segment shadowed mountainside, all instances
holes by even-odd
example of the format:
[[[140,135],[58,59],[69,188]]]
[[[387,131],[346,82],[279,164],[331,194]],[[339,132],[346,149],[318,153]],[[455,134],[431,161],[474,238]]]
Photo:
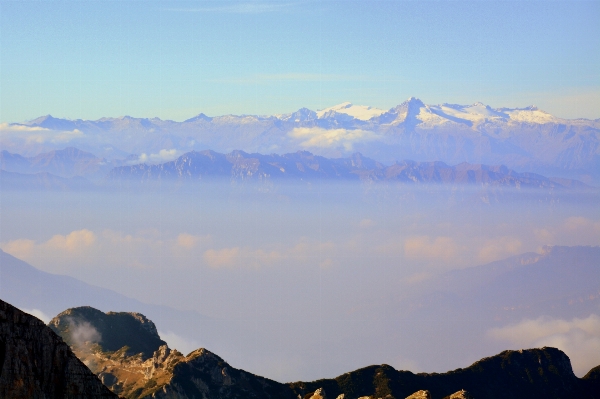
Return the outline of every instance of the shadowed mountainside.
[[[507,351],[479,361],[466,368],[443,373],[414,373],[407,371],[399,371],[388,365],[371,366],[347,373],[333,379],[283,384],[232,367],[218,356],[203,348],[194,351],[186,356],[155,341],[153,345],[154,355],[146,359],[142,353],[130,355],[133,335],[123,336],[121,342],[127,347],[117,350],[105,343],[99,332],[106,331],[106,319],[117,315],[95,311],[90,308],[78,308],[65,311],[51,321],[50,325],[68,342],[73,342],[74,330],[67,326],[84,325],[97,331],[96,339],[72,348],[112,390],[127,398],[165,398],[172,397],[187,398],[200,397],[220,399],[233,398],[341,398],[345,399],[376,398],[402,399],[420,390],[428,390],[432,398],[467,397],[461,390],[466,390],[472,397],[489,399],[502,398],[600,398],[600,383],[596,367],[581,380],[574,375],[569,358],[560,350],[553,348]],[[142,316],[130,320],[142,324]],[[125,335],[125,329],[118,326],[117,330]],[[114,342],[116,337],[111,337],[109,342]]]
[[[99,380],[73,353],[67,344],[40,320],[0,300],[0,398],[22,399],[79,398],[117,398],[117,396],[108,390]]]

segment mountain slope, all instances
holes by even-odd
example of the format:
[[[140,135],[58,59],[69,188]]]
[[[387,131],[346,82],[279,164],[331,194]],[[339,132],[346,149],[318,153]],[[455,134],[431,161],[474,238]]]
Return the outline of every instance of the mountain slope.
[[[49,328],[36,318],[23,312],[0,299],[0,397],[16,399],[69,398],[118,398],[115,394],[109,391],[89,369],[72,353],[67,344]]]
[[[52,319],[48,325],[67,342],[71,343],[73,350],[113,391],[126,398],[140,398],[144,397],[163,398],[240,398],[293,398],[291,391],[286,385],[233,368],[218,356],[203,348],[193,351],[186,356],[175,350],[171,350],[159,337],[153,323],[140,314],[134,313],[104,313],[89,307],[81,307],[66,310]]]
[[[41,311],[45,315],[57,314],[64,309],[80,306],[92,306],[101,310],[130,311],[142,313],[147,315],[157,322],[158,328],[166,332],[173,332],[183,339],[195,339],[199,330],[204,342],[218,348],[226,347],[223,330],[238,333],[235,327],[229,325],[224,321],[215,320],[193,311],[181,311],[161,305],[156,305],[144,303],[111,290],[91,285],[69,276],[53,274],[41,271],[5,252],[0,249],[0,298],[10,302],[22,309]]]
[[[593,370],[582,380],[573,375],[569,358],[561,351],[554,348],[507,351],[481,360],[466,368],[439,374],[414,374],[408,371],[398,371],[388,365],[372,366],[347,373],[333,379],[283,384],[233,368],[218,356],[203,348],[193,351],[187,357],[157,341],[147,347],[155,350],[150,358],[141,353],[134,354],[132,350],[138,339],[135,335],[120,327],[108,338],[106,326],[106,318],[116,319],[119,314],[98,312],[90,308],[78,308],[65,311],[51,321],[50,326],[68,342],[74,343],[73,349],[114,391],[127,398],[186,398],[201,397],[214,399],[245,398],[287,398],[328,396],[334,398],[344,395],[342,399],[371,398],[404,398],[419,390],[428,390],[434,398],[442,398],[464,389],[475,397],[490,398],[600,398],[599,383]],[[82,336],[76,329],[82,326],[97,332],[95,340],[83,342],[74,338]],[[143,316],[139,315],[128,325],[131,330],[143,329],[148,322]],[[109,344],[116,341],[124,347],[119,350]]]
[[[497,355],[482,359],[468,367],[443,373],[424,373],[414,374],[408,371],[398,371],[387,365],[371,366],[345,374],[334,379],[327,379],[306,383],[301,382],[290,384],[294,391],[302,395],[322,388],[330,398],[344,393],[344,399],[354,399],[359,397],[378,398],[404,398],[419,390],[428,390],[433,398],[445,398],[463,389],[476,398],[497,399],[513,399],[541,397],[546,398],[600,398],[600,385],[587,379],[579,379],[573,375],[568,357],[562,352],[554,348],[544,348],[515,351],[505,351]]]

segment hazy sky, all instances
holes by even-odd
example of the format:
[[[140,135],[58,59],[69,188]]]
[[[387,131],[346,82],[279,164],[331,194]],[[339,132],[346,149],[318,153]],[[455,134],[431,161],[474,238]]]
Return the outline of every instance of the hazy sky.
[[[428,103],[470,103],[482,101],[496,107],[536,105],[560,117],[600,118],[600,2],[596,1],[502,1],[373,1],[208,2],[202,1],[73,1],[23,2],[0,0],[0,122],[17,122],[47,114],[59,117],[94,119],[106,116],[128,115],[183,120],[201,112],[211,115],[231,113],[264,114],[291,112],[301,107],[319,109],[345,101],[385,108],[393,107],[413,95]]]

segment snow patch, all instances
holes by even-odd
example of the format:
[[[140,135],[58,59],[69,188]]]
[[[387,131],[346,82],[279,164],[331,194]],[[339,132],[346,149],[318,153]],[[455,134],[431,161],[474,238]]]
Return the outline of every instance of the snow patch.
[[[365,121],[369,120],[373,118],[381,115],[387,111],[376,108],[368,106],[358,105],[354,105],[349,102],[345,102],[319,111],[317,111],[317,117],[321,118],[327,114],[331,111],[335,111],[337,113],[345,114],[357,119]]]

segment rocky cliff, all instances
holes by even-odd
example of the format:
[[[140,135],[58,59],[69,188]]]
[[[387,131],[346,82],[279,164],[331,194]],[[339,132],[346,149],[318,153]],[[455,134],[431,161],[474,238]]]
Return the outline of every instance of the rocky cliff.
[[[186,356],[175,350],[171,350],[159,337],[152,322],[139,314],[103,312],[87,307],[67,310],[55,318],[50,323],[65,340],[73,343],[73,350],[113,391],[126,398],[271,399],[422,399],[461,399],[478,398],[493,399],[568,398],[589,399],[600,398],[600,366],[591,370],[582,380],[573,374],[569,358],[560,350],[552,348],[507,351],[479,361],[466,368],[442,373],[413,373],[409,371],[399,371],[388,365],[370,366],[344,374],[334,379],[325,379],[312,382],[279,383],[232,367],[217,355],[203,348],[195,350]],[[104,338],[101,332],[113,331]],[[137,334],[126,333],[129,327]],[[142,343],[146,352],[140,350]],[[127,329],[122,323],[127,320]],[[152,348],[152,356],[147,355]],[[107,330],[106,325],[114,326]],[[139,352],[132,351],[135,346]],[[117,324],[118,317],[123,319]]]
[[[112,391],[126,398],[204,398],[235,399],[267,398],[296,399],[288,386],[229,366],[223,359],[203,348],[196,350],[185,356],[176,350],[172,350],[160,338],[153,323],[140,313],[112,312],[105,313],[90,307],[79,307],[66,310],[51,320],[49,325],[68,342],[72,345],[74,351],[100,378]]]
[[[67,344],[40,320],[0,300],[0,398],[22,399],[79,398],[117,398],[117,396],[104,386],[100,381],[73,353]]]
[[[294,391],[302,395],[308,392],[313,392],[320,388],[327,392],[328,397],[335,397],[344,393],[344,399],[354,399],[364,397],[372,399],[379,398],[455,398],[466,397],[493,399],[510,398],[514,399],[547,398],[600,398],[600,384],[594,379],[595,373],[580,379],[573,374],[569,358],[559,349],[544,347],[546,348],[514,351],[505,351],[499,354],[479,361],[466,368],[450,371],[446,373],[423,373],[415,374],[408,371],[399,371],[387,365],[371,366],[348,373],[333,379],[320,380],[308,383],[302,382],[290,384]]]

